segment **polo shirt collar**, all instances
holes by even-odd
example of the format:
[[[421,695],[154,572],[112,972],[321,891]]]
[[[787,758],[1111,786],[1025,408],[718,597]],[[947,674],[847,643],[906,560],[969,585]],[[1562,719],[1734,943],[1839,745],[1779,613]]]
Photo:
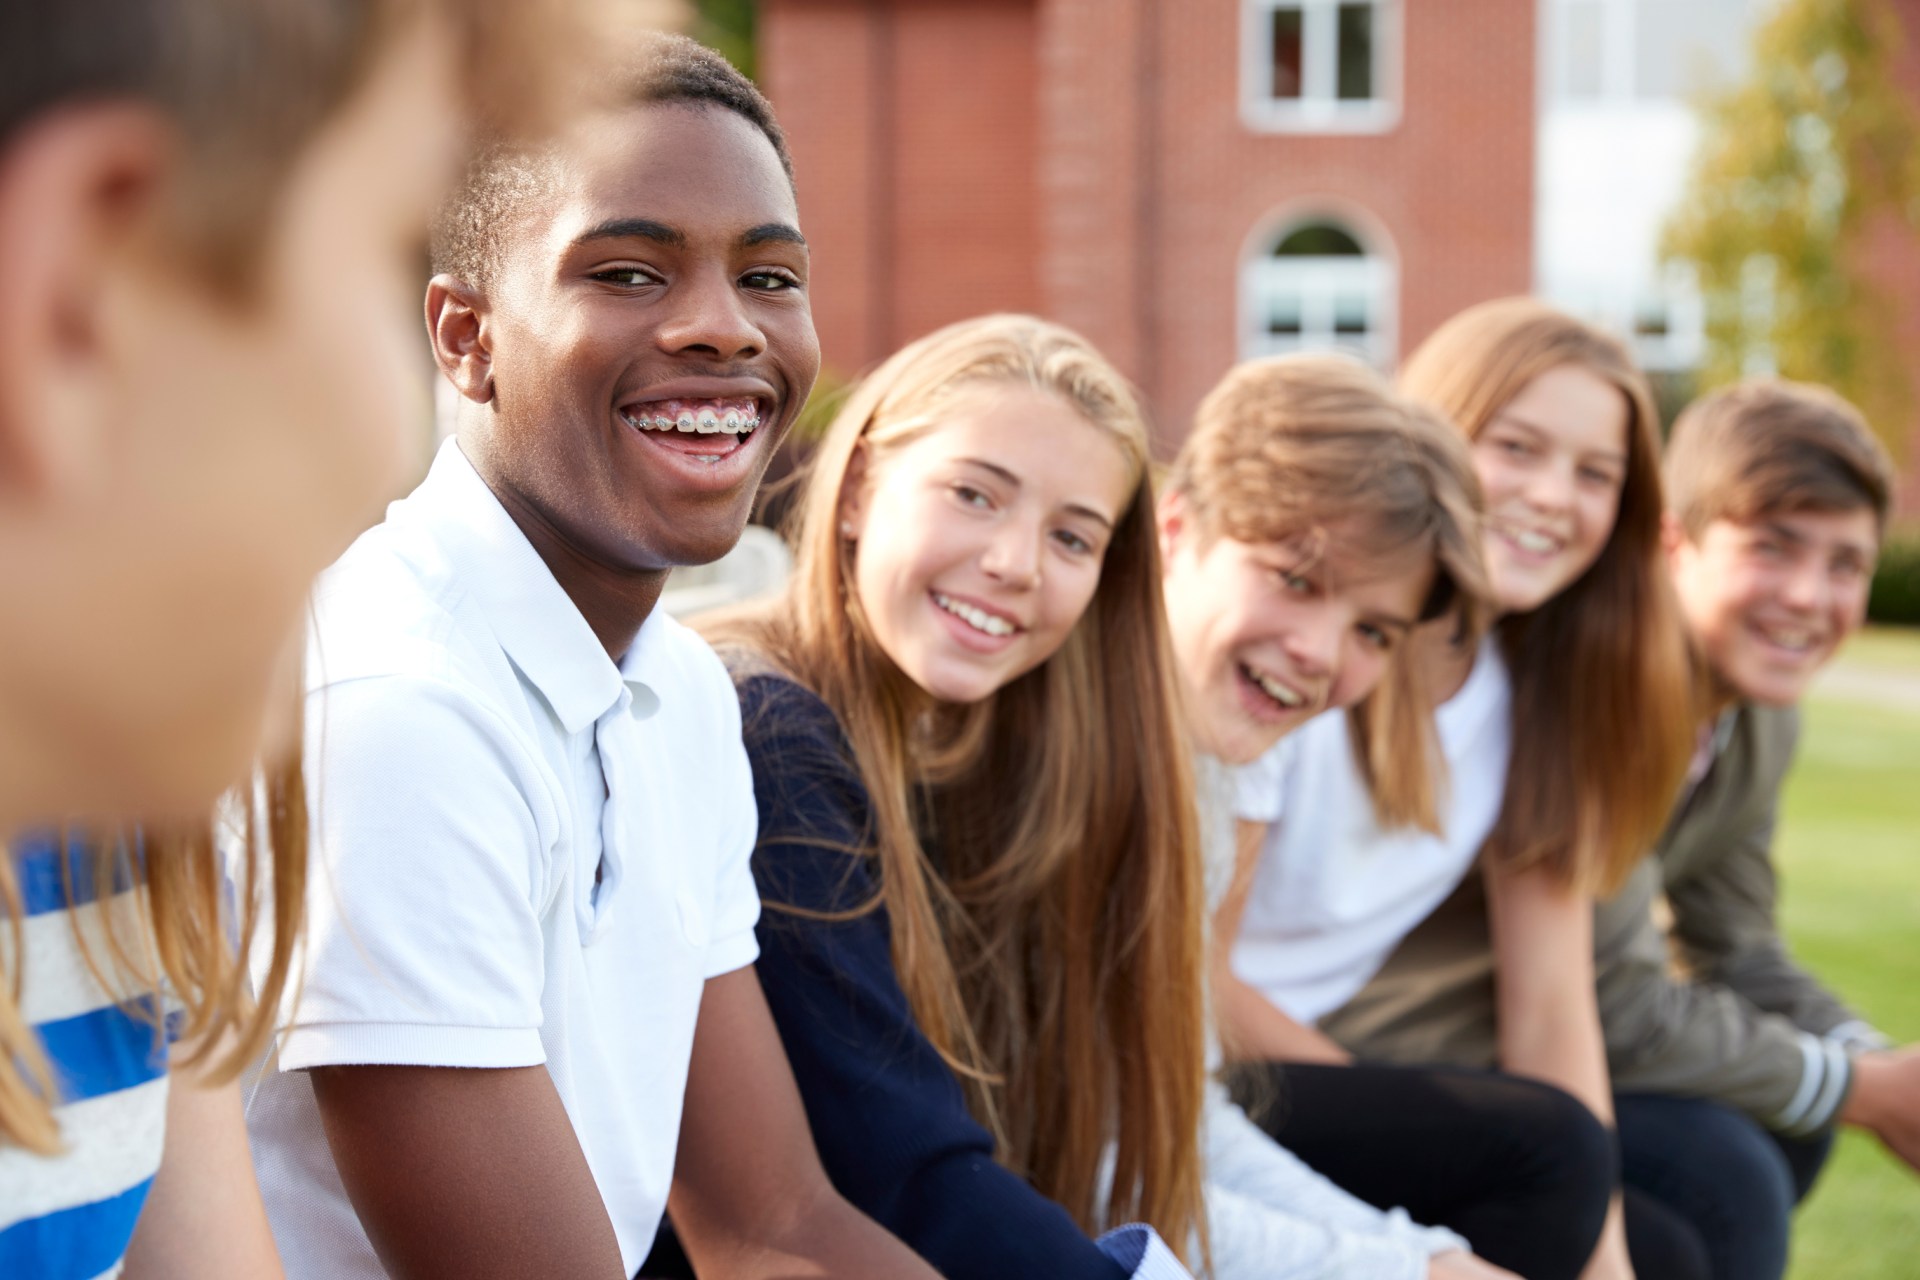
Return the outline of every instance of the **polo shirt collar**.
[[[419,519],[448,557],[468,595],[476,601],[500,644],[524,677],[545,698],[569,735],[582,731],[615,705],[632,680],[613,664],[596,635],[517,525],[451,437],[440,448],[426,478],[405,503],[408,516]]]

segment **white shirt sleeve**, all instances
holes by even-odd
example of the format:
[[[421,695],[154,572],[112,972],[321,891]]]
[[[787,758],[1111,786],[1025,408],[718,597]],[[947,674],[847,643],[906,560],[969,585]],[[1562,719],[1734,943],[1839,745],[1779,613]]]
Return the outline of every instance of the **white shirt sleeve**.
[[[1418,1227],[1399,1209],[1383,1212],[1348,1194],[1268,1137],[1230,1100],[1219,1081],[1209,1081],[1203,1120],[1208,1181],[1205,1192],[1214,1280],[1334,1280],[1362,1275],[1374,1280],[1422,1280],[1432,1255],[1469,1248],[1464,1240],[1446,1229]]]
[[[753,964],[759,953],[754,930],[762,907],[751,869],[751,856],[757,841],[757,809],[750,764],[741,733],[738,701],[723,670],[719,704],[730,708],[730,720],[724,730],[719,803],[724,807],[724,846],[718,850],[716,904],[712,937],[707,952],[705,977],[712,978]]]
[[[1272,824],[1282,816],[1286,778],[1297,748],[1292,737],[1282,739],[1258,759],[1233,770],[1233,804],[1236,817],[1245,821]]]
[[[332,684],[309,695],[306,757],[313,832],[307,899],[309,919],[304,970],[282,1013],[281,1070],[350,1063],[512,1068],[545,1061],[539,1035],[545,957],[541,921],[554,888],[547,853],[557,835],[557,808],[529,755],[505,724],[449,685],[413,677],[381,676]]]

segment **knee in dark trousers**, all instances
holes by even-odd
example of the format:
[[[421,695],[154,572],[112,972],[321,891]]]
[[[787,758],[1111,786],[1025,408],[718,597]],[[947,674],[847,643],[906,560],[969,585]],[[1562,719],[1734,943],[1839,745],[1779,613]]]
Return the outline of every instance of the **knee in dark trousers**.
[[[1625,1186],[1663,1205],[1696,1232],[1710,1261],[1713,1280],[1778,1280],[1785,1272],[1792,1212],[1799,1194],[1801,1177],[1778,1141],[1747,1116],[1707,1100],[1645,1095],[1621,1095],[1617,1100]],[[1642,1280],[1661,1280],[1651,1273]]]

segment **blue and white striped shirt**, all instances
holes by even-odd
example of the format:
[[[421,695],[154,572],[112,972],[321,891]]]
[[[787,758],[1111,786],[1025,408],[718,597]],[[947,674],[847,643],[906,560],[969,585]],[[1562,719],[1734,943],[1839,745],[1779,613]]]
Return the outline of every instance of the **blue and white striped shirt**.
[[[35,1029],[51,1062],[58,1094],[56,1110],[63,1150],[53,1156],[38,1155],[0,1140],[0,1276],[58,1280],[88,1280],[116,1275],[162,1157],[168,1086],[165,1041],[156,1032],[157,997],[119,976],[106,925],[129,947],[137,945],[145,892],[125,860],[101,898],[89,849],[38,836],[15,841],[11,852],[25,916],[21,926],[22,1013]],[[12,946],[0,939],[0,976],[11,982]]]

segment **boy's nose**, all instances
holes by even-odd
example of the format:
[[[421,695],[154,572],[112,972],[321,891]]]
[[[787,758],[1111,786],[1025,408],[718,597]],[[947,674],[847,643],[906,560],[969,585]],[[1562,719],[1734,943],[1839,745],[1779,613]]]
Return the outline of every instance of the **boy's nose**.
[[[766,347],[765,335],[751,318],[731,278],[721,271],[705,271],[693,274],[680,284],[677,305],[659,330],[661,345],[672,352],[701,352],[725,360],[735,360],[756,355]]]

